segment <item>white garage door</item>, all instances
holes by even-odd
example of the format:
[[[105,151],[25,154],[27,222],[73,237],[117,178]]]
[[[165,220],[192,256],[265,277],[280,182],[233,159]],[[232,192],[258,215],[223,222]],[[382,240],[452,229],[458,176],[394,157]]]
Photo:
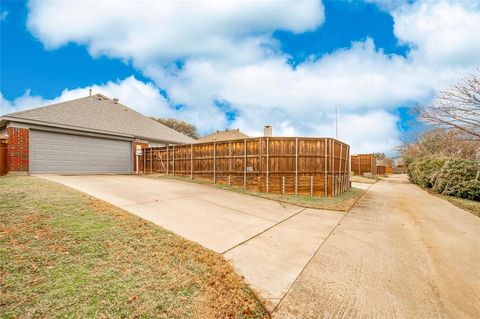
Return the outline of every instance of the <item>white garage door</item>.
[[[74,174],[81,173],[85,174],[90,173],[131,173],[132,169],[132,146],[131,142],[65,134],[32,130],[30,130],[29,157],[30,169],[30,173],[63,173]]]

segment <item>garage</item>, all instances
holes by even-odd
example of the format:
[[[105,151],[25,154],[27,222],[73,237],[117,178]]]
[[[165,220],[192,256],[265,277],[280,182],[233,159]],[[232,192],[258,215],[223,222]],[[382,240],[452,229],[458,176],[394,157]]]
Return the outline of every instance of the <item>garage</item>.
[[[35,130],[30,130],[30,141],[29,145],[30,159],[30,173],[37,173],[89,174],[93,173],[130,173],[132,165],[132,145],[130,141],[117,140],[52,132]]]
[[[136,171],[133,150],[151,145],[163,146],[195,143],[194,139],[171,128],[120,103],[118,98],[111,99],[101,94],[89,95],[88,96],[0,116],[0,143],[3,156],[0,162],[0,174],[18,175],[37,174],[131,174]],[[139,170],[143,163],[139,163]]]

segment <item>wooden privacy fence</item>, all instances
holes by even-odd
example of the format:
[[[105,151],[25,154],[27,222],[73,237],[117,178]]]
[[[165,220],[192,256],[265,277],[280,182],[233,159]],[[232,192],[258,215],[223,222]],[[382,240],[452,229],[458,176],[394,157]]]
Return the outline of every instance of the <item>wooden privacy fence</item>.
[[[246,189],[269,193],[318,196],[335,196],[345,191],[350,187],[349,182],[350,146],[332,138],[305,138],[261,137],[226,141],[150,148],[145,148],[142,157],[145,174],[164,174],[186,176],[193,178],[209,179],[214,183],[219,183],[242,187]]]
[[[376,157],[372,154],[359,154],[357,155],[352,155],[351,158],[351,169],[354,175],[359,175],[363,177],[364,173],[369,173],[373,175],[377,175],[377,170]]]
[[[377,165],[377,174],[380,175],[385,175],[386,173],[386,166],[382,165]]]

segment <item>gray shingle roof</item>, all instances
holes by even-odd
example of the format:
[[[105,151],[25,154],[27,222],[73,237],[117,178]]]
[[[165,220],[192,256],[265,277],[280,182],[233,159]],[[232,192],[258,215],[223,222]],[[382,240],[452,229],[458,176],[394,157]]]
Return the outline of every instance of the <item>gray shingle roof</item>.
[[[198,143],[218,141],[232,140],[244,138],[249,138],[249,136],[239,131],[239,129],[232,129],[228,130],[222,131],[217,131],[206,136],[199,138],[196,142]]]
[[[102,131],[110,133],[116,133],[122,135],[129,135],[138,138],[176,143],[190,143],[195,142],[195,140],[147,117],[133,110],[102,95],[94,95],[86,97],[19,112],[11,113],[3,116],[20,120],[29,120],[51,125],[57,124],[78,129]]]

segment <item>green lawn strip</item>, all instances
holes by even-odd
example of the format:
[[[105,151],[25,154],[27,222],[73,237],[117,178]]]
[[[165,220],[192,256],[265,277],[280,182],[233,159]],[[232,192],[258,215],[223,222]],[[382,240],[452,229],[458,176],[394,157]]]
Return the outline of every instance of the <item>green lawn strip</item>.
[[[234,272],[228,262],[219,255],[148,222],[127,213],[117,208],[61,185],[32,177],[2,177],[0,181],[0,269],[1,293],[0,318],[69,317],[96,318],[119,318],[123,317],[154,318],[261,318],[268,315],[255,296]]]
[[[361,196],[364,194],[365,190],[352,187],[347,191],[335,197],[293,195],[269,194],[247,190],[240,187],[230,186],[223,184],[213,184],[210,180],[196,179],[190,179],[189,177],[179,176],[156,175],[155,177],[166,178],[212,186],[218,188],[268,199],[299,206],[307,208],[311,208],[342,211],[349,211]]]

